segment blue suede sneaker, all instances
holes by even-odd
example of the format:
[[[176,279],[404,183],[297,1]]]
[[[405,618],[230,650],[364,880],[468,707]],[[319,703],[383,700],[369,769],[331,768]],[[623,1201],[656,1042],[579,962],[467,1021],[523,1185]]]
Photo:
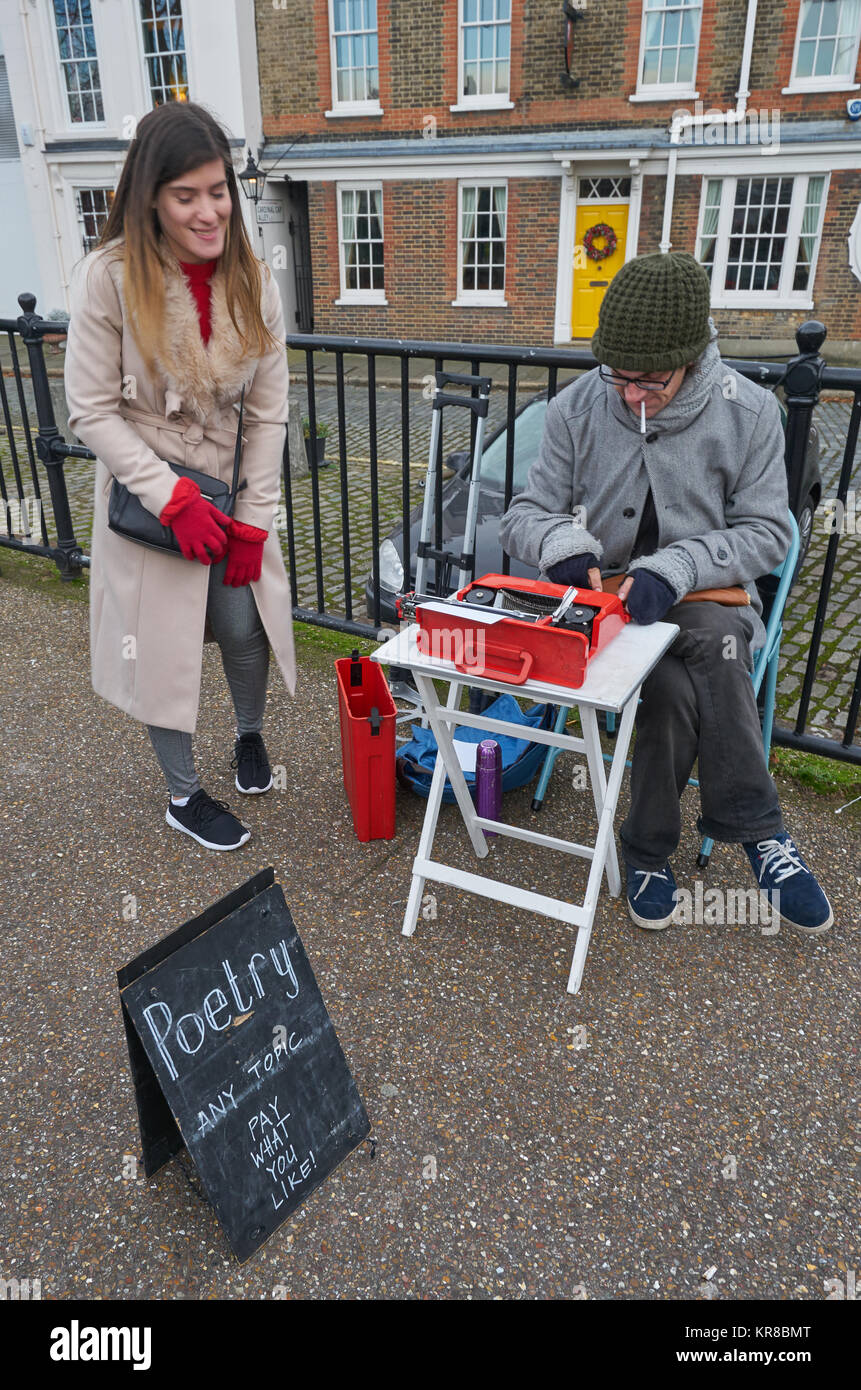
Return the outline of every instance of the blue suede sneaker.
[[[637,869],[626,862],[628,911],[634,923],[643,928],[654,930],[664,929],[672,923],[676,914],[677,886],[668,862],[662,871],[646,871]]]
[[[783,923],[808,936],[822,934],[830,928],[833,922],[833,913],[827,898],[812,873],[802,859],[790,836],[785,831],[775,837],[742,844],[761,888],[766,891],[770,902]]]

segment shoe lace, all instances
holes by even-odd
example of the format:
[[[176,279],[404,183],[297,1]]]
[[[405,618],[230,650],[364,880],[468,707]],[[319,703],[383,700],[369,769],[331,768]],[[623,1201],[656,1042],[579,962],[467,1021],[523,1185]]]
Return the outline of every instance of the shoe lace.
[[[208,824],[223,812],[229,812],[229,804],[210,797],[206,792],[201,792],[201,798],[192,809],[195,820],[198,826],[202,827]]]
[[[252,739],[238,740],[235,754],[230,765],[238,770],[241,763],[246,766],[250,763],[250,775],[255,781],[259,773],[263,773],[263,747],[262,738],[258,735]]]
[[[647,887],[649,882],[653,877],[659,879],[664,882],[669,883],[669,879],[666,870],[662,871],[645,871],[635,870],[635,876],[643,876],[643,882],[633,896],[635,901]]]
[[[800,862],[797,851],[791,839],[787,838],[785,842],[773,839],[757,842],[757,850],[761,856],[759,879],[760,883],[767,871],[773,876],[775,884],[779,884],[789,877],[804,870],[804,865]]]

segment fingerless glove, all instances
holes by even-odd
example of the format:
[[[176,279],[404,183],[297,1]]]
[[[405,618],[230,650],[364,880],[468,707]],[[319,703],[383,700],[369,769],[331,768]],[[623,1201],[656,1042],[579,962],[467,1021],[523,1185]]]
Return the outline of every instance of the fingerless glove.
[[[675,592],[663,579],[645,569],[636,569],[634,573],[634,581],[625,601],[628,612],[635,623],[645,625],[661,620],[676,603]]]
[[[580,588],[589,588],[588,575],[588,570],[594,568],[600,568],[598,559],[592,552],[569,557],[559,561],[548,569],[547,574],[549,580],[554,583],[563,584]]]

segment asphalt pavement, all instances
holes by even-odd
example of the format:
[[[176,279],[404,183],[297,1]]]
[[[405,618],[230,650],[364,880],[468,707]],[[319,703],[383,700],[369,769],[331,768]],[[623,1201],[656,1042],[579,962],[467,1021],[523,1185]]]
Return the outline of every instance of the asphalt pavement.
[[[396,838],[363,845],[356,840],[342,784],[333,656],[301,642],[298,693],[291,699],[273,670],[264,736],[286,788],[246,802],[232,786],[232,711],[216,648],[206,646],[196,754],[204,787],[241,810],[254,834],[236,853],[212,854],[165,826],[166,792],[144,728],[91,693],[85,602],[22,589],[10,581],[0,552],[2,926],[4,987],[0,996],[0,1087],[3,1139],[0,1277],[39,1279],[43,1298],[202,1299],[359,1298],[820,1300],[859,1268],[853,1085],[857,1082],[859,808],[780,784],[786,821],[832,899],[836,925],[814,941],[763,925],[695,922],[656,934],[636,929],[621,902],[602,893],[580,994],[565,993],[574,935],[566,925],[441,887],[410,940],[399,934],[425,802],[399,791]],[[377,1150],[358,1149],[245,1266],[237,1265],[187,1158],[145,1181],[115,970],[265,865],[274,865],[371,1120]],[[512,840],[494,842],[488,868],[501,877],[560,896],[582,894],[586,866]],[[542,814],[543,830],[591,838],[594,817],[572,760],[560,760]],[[750,889],[754,880],[739,848],[717,847],[704,887]],[[695,895],[696,791],[687,790],[676,876]],[[454,806],[441,813],[439,856],[473,870],[476,864]],[[530,789],[506,796],[505,817],[528,821]]]

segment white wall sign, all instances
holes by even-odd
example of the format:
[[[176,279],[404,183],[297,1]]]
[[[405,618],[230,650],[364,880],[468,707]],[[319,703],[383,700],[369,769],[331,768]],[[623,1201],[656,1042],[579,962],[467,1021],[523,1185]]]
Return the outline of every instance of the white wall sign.
[[[283,207],[280,203],[272,201],[260,201],[257,205],[257,220],[259,224],[268,223],[284,223],[284,214]]]

